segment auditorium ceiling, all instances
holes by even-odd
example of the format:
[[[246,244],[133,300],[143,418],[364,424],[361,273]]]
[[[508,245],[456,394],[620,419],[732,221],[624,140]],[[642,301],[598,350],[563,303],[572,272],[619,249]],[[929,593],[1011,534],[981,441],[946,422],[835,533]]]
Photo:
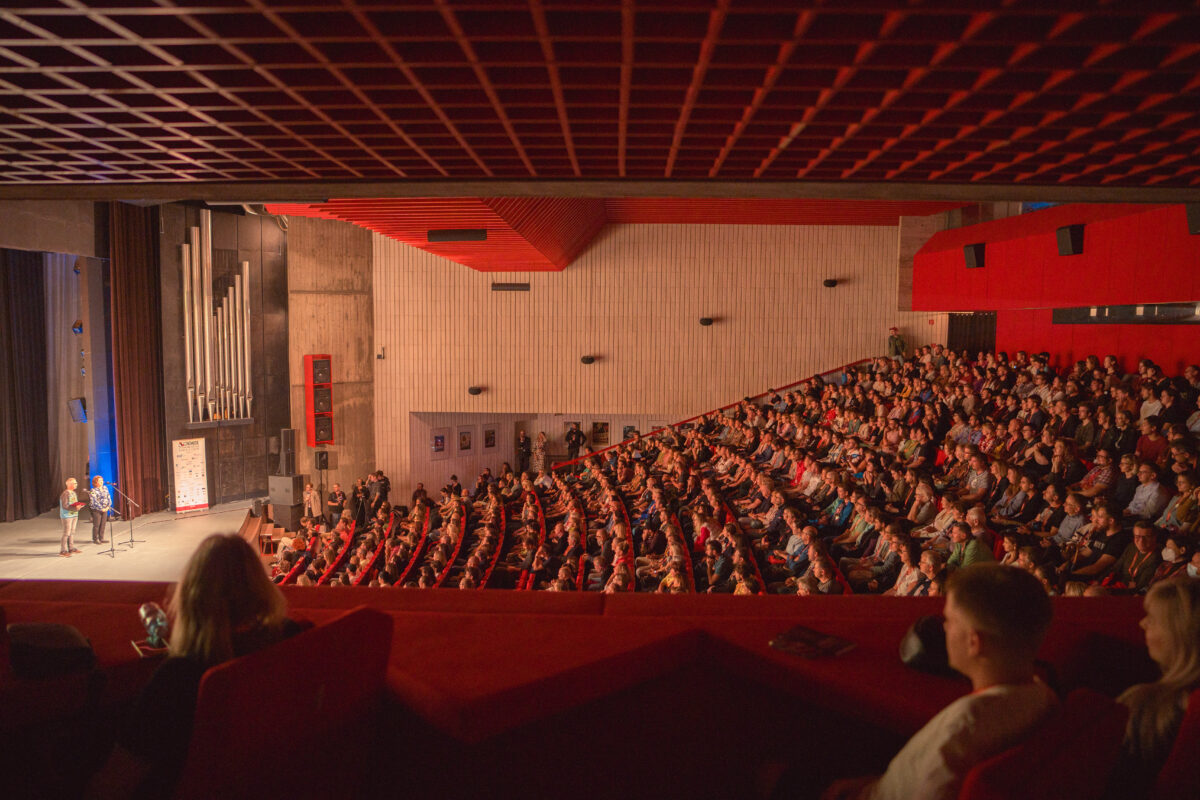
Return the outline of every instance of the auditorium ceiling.
[[[0,197],[162,197],[261,201],[399,196],[739,196],[950,200],[1009,199],[1178,201],[1197,197],[1200,179],[1200,15],[1196,2],[995,2],[870,0],[862,2],[451,0],[417,3],[361,0],[12,0],[0,12]]]

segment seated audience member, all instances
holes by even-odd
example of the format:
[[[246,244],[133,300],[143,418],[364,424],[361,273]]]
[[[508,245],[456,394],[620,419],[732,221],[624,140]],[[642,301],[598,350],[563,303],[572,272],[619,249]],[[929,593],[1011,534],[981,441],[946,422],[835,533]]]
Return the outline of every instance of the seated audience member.
[[[128,796],[149,797],[169,796],[187,757],[200,681],[206,670],[236,657],[260,650],[300,631],[300,627],[286,617],[286,601],[276,586],[268,580],[258,554],[237,534],[211,536],[202,541],[187,563],[182,579],[175,587],[167,610],[171,621],[167,655],[135,702],[118,734],[116,749],[92,786],[95,794],[104,797]]]
[[[1047,715],[1057,703],[1054,693],[1034,675],[1034,661],[1053,614],[1049,599],[1036,579],[1024,572],[990,563],[963,568],[949,578],[944,612],[946,645],[950,666],[969,678],[975,691],[951,703],[920,730],[892,760],[883,776],[835,782],[822,796],[827,800],[914,800],[954,800],[967,772],[976,764],[1021,742]]]
[[[1200,686],[1200,580],[1177,578],[1155,584],[1144,600],[1145,616],[1141,622],[1149,654],[1162,671],[1162,676],[1157,682],[1132,686],[1117,699],[1130,709],[1120,764],[1113,771],[1110,797],[1137,798],[1150,796],[1154,782],[1170,751],[1185,713],[1189,694]]]
[[[1149,521],[1139,520],[1134,526],[1132,543],[1127,547],[1115,565],[1112,572],[1101,583],[1113,593],[1145,593],[1162,559],[1157,543],[1156,529]]]

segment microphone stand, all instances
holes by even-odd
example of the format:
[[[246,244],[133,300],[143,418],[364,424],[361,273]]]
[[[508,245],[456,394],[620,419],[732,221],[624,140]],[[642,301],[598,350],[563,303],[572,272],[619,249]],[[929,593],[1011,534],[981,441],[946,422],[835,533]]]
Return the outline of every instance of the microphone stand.
[[[140,511],[141,509],[140,505],[134,501],[125,494],[114,484],[109,484],[118,495],[126,500],[130,504]],[[128,544],[132,550],[135,542],[143,542],[146,540],[138,540],[134,539],[133,530],[133,520],[131,516],[129,520],[129,541],[122,544]],[[110,542],[115,542],[115,535],[110,538]]]

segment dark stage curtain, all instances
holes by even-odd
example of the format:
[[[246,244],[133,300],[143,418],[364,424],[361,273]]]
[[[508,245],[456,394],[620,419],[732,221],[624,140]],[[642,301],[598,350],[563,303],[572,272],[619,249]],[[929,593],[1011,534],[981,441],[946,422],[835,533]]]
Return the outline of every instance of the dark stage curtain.
[[[31,518],[54,507],[59,489],[50,480],[47,402],[47,379],[43,254],[35,252],[0,249],[0,521],[11,521]]]
[[[110,209],[111,282],[113,372],[119,472],[122,491],[141,506],[141,512],[120,500],[121,511],[129,517],[166,508],[166,450],[163,414],[163,378],[157,226],[157,209],[112,203]]]

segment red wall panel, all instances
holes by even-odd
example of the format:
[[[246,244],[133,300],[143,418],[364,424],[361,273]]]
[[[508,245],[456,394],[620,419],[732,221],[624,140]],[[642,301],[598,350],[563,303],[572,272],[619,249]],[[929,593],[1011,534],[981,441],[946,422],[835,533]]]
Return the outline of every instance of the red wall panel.
[[[1200,299],[1200,236],[1188,235],[1184,206],[1091,205],[1073,204],[934,234],[915,256],[913,310],[997,310],[1165,302],[1186,302]],[[1055,231],[1059,226],[1086,223],[1083,254],[1074,256],[1058,256]],[[963,244],[986,242],[986,267],[982,270],[966,270],[962,252]]]
[[[1018,350],[1030,352],[1050,352],[1053,362],[1063,367],[1090,354],[1101,356],[1111,353],[1120,356],[1125,370],[1132,370],[1140,358],[1150,358],[1170,374],[1179,374],[1188,363],[1200,363],[1200,325],[1056,325],[1052,323],[1052,311],[1048,309],[1000,311],[997,316],[997,349],[1013,353]]]

